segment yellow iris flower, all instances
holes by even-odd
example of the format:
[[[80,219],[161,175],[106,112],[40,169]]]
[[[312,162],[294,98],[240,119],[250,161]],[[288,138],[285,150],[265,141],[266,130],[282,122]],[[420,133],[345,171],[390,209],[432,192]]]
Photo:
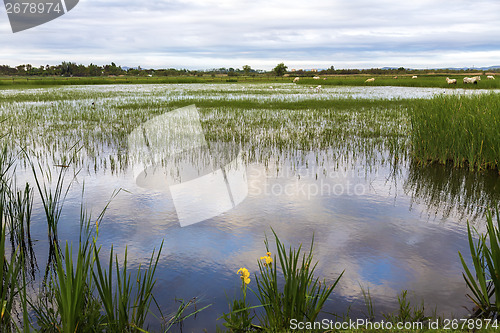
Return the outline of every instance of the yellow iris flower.
[[[249,279],[250,274],[248,270],[245,268],[240,268],[237,272],[237,274],[241,274],[241,278],[244,282],[245,284],[249,284],[250,282],[250,277]]]
[[[260,260],[265,260],[266,262],[264,264],[265,266],[268,265],[273,262],[273,259],[271,257],[271,252],[266,252],[267,256],[261,257],[260,256]]]

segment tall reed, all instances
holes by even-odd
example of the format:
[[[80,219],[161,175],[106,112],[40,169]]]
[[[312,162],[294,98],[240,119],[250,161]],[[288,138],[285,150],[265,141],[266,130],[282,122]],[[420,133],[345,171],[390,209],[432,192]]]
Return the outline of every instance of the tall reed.
[[[58,174],[56,184],[54,190],[46,182],[47,180],[51,180],[51,171],[44,171],[40,163],[39,166],[40,175],[36,170],[34,165],[32,162],[32,168],[37,188],[41,199],[45,214],[47,225],[47,230],[49,249],[48,260],[44,277],[44,281],[48,276],[49,270],[56,267],[58,253],[60,253],[58,230],[58,226],[65,198],[71,186],[67,186],[65,191],[64,189],[64,177],[66,173],[66,168],[61,168]]]
[[[482,95],[468,96],[439,96],[427,101],[423,100],[415,101],[414,105],[409,109],[411,119],[412,155],[420,164],[438,163],[443,164],[450,163],[457,167],[468,167],[472,170],[498,169],[500,165],[500,138],[498,134],[500,129],[500,94],[491,93]]]
[[[472,259],[473,269],[469,268],[460,251],[459,254],[465,273],[463,275],[468,287],[472,294],[467,296],[474,302],[476,308],[473,315],[477,317],[494,318],[499,318],[500,306],[500,217],[498,209],[496,207],[496,225],[493,221],[493,216],[492,211],[488,211],[486,215],[487,232],[483,235],[479,235],[476,243],[470,225],[468,225],[468,230],[469,248]]]
[[[99,258],[100,248],[93,247],[95,263],[92,273],[94,283],[98,292],[99,299],[105,311],[105,324],[108,330],[122,332],[143,327],[152,301],[152,291],[156,282],[154,276],[163,245],[163,242],[155,257],[155,253],[152,254],[148,265],[144,271],[140,266],[135,277],[132,281],[131,278],[131,273],[127,271],[127,249],[125,252],[125,257],[121,269],[117,256],[115,259],[115,265],[113,265],[113,247],[109,256],[108,270],[104,270]],[[116,284],[114,278],[112,277],[116,275]]]
[[[10,332],[15,327],[14,320],[15,301],[16,301],[19,291],[18,284],[18,279],[22,270],[22,263],[20,263],[21,258],[18,251],[12,253],[9,260],[7,257],[5,249],[6,239],[6,228],[2,226],[0,233],[0,301],[1,299],[0,308],[0,331],[5,332]]]
[[[276,243],[278,261],[274,255],[274,260],[264,257],[265,261],[259,261],[260,276],[255,276],[257,287],[256,294],[266,314],[261,318],[262,326],[275,330],[285,330],[289,328],[290,320],[295,319],[299,321],[313,322],[319,314],[328,298],[341,278],[343,271],[331,286],[313,275],[318,262],[313,263],[313,251],[314,237],[312,241],[308,254],[301,254],[302,245],[297,249],[288,248],[288,252],[273,230]],[[265,242],[267,252],[269,252],[269,246],[267,238]]]

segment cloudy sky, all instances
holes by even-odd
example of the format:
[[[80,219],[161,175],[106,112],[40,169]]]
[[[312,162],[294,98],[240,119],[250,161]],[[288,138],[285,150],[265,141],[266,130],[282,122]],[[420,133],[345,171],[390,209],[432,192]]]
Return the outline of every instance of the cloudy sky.
[[[355,0],[153,0],[146,1],[118,0],[81,0],[75,8],[63,16],[43,25],[17,33],[12,33],[5,7],[0,8],[0,64],[16,65],[30,63],[36,66],[71,61],[87,65],[91,63],[102,65],[114,62],[123,66],[141,66],[145,68],[176,68],[205,69],[223,67],[241,68],[245,64],[257,69],[272,69],[279,61],[291,68],[366,68],[390,66],[418,68],[473,67],[500,65],[500,0],[379,0],[375,1]]]

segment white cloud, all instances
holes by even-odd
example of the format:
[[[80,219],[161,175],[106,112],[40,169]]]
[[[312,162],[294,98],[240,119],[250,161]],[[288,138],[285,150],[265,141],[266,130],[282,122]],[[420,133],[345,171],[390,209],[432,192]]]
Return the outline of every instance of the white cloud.
[[[124,65],[138,65],[156,67],[210,68],[215,67],[240,67],[247,63],[256,68],[269,69],[282,60],[290,67],[320,68],[333,65],[338,68],[356,68],[398,66],[422,68],[429,67],[498,65],[498,54],[500,50],[500,3],[496,1],[421,1],[405,2],[390,0],[373,2],[357,0],[345,1],[318,0],[313,1],[175,0],[151,1],[144,3],[129,0],[117,1],[82,0],[72,11],[60,18],[38,27],[14,34],[10,30],[5,12],[0,14],[0,63],[15,65],[22,63],[42,64],[69,61],[104,64],[112,61]]]

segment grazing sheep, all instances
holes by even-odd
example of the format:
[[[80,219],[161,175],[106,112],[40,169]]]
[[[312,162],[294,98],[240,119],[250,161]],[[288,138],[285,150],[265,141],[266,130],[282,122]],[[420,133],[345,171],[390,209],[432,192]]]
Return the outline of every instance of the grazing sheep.
[[[474,77],[470,77],[472,78],[466,77],[464,77],[463,82],[465,84],[470,84],[468,83],[477,84],[480,79],[481,78],[476,76]]]
[[[393,79],[398,79],[398,76],[394,76]]]
[[[324,80],[328,79],[326,78],[326,77],[322,79]]]
[[[417,79],[417,76],[415,75],[411,77],[413,78],[411,79]]]
[[[318,76],[314,76],[313,79],[319,80],[321,78]]]
[[[488,78],[486,79],[491,80],[495,80],[495,77],[490,75],[486,77]]]
[[[447,77],[446,80],[448,84],[457,84],[457,80],[455,79],[451,79]]]
[[[295,83],[299,82],[300,78],[301,77],[295,77],[297,78],[293,79],[293,83]]]
[[[375,78],[371,78],[364,81],[366,82],[364,83],[373,82],[375,81]]]

